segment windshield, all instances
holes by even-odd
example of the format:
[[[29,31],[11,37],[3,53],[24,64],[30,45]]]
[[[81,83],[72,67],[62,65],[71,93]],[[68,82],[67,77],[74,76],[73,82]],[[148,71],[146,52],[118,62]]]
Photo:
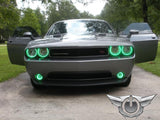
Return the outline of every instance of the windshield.
[[[82,20],[84,21],[76,20],[72,20],[68,21],[65,21],[54,24],[49,30],[47,34],[48,35],[64,34],[79,35],[85,35],[92,34],[103,33],[107,34],[105,33],[113,34],[113,32],[109,25],[105,22],[101,21],[96,21]]]

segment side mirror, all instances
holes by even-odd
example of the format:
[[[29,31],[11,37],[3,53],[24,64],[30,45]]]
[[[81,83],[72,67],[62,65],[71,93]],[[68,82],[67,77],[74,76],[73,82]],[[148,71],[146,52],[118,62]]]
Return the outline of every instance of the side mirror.
[[[128,38],[132,36],[131,35],[135,34],[139,34],[139,30],[130,30],[128,37]]]
[[[32,35],[32,33],[30,32],[24,32],[23,35],[25,37],[31,37]]]
[[[23,36],[26,37],[30,37],[33,41],[34,39],[34,37],[33,37],[31,32],[24,32]]]

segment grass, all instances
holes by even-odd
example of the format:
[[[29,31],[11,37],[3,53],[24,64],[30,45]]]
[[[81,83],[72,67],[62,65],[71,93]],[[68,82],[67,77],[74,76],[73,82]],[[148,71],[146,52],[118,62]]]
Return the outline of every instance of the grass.
[[[160,43],[159,41],[158,48],[157,55],[155,60],[151,62],[149,62],[137,64],[136,65],[144,69],[145,70],[150,72],[156,75],[160,76]]]
[[[5,46],[0,46],[0,82],[7,80],[10,78],[16,77],[17,75],[21,73],[26,71],[24,66],[14,65],[10,63],[8,56],[7,47]]]

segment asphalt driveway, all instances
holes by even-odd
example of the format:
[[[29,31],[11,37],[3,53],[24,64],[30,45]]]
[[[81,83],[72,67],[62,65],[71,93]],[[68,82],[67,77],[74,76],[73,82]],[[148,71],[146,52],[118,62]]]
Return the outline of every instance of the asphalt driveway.
[[[132,81],[129,87],[97,87],[63,88],[64,87],[56,88],[49,88],[42,91],[37,91],[33,89],[30,83],[29,77],[27,73],[20,74],[19,76],[6,82],[0,83],[0,120],[125,120],[119,113],[117,108],[111,104],[106,95],[109,94],[115,96],[131,95],[145,96],[147,95],[158,94],[149,106],[145,107],[144,112],[141,116],[136,119],[139,120],[160,120],[160,78],[137,67],[134,67],[132,78]]]

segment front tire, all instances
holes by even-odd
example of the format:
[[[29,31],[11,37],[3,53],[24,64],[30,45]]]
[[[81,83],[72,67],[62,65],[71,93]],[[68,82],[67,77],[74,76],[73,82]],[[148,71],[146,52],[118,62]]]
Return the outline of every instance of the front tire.
[[[127,81],[121,84],[119,85],[123,87],[128,87],[131,81],[131,75],[130,75],[127,80]]]
[[[41,90],[45,87],[44,86],[35,84],[31,78],[31,83],[33,88],[37,90]]]

